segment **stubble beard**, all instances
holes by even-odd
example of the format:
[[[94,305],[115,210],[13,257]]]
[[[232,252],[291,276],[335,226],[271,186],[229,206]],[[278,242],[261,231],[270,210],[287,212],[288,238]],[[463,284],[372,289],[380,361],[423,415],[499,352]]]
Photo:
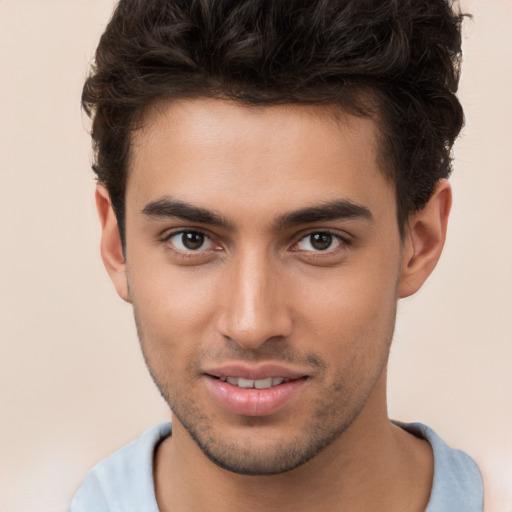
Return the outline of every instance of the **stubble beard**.
[[[136,321],[143,355],[149,372],[158,389],[175,416],[206,457],[220,467],[231,472],[242,475],[273,475],[285,473],[299,467],[314,458],[343,434],[357,417],[363,408],[387,364],[387,355],[381,357],[381,364],[374,369],[374,374],[363,388],[351,379],[347,379],[346,371],[340,371],[334,380],[335,384],[324,389],[315,409],[294,438],[285,435],[271,443],[266,442],[265,418],[245,417],[245,434],[250,441],[246,443],[242,438],[225,437],[215,429],[215,420],[207,416],[201,407],[185,389],[181,389],[168,380],[168,373],[156,372],[147,353],[140,326]]]
[[[266,444],[262,447],[243,446],[243,440],[231,440],[219,439],[207,417],[201,415],[198,409],[186,405],[186,411],[176,402],[172,402],[165,389],[152,377],[176,417],[206,457],[220,467],[236,474],[257,476],[281,474],[296,469],[314,458],[343,434],[358,415],[366,402],[367,396],[358,403],[356,409],[340,416],[340,412],[345,410],[343,404],[332,404],[328,397],[332,396],[331,391],[326,391],[326,400],[322,400],[301,432],[293,439],[281,439],[270,445]],[[257,437],[265,439],[264,421],[247,417],[246,428]]]

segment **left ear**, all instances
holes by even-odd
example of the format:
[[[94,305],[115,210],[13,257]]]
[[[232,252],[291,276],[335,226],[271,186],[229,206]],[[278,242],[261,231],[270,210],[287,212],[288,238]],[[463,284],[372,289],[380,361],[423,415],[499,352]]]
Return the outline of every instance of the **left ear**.
[[[452,202],[451,186],[447,180],[443,179],[438,183],[434,192],[429,200],[423,208],[409,217],[403,244],[402,270],[398,286],[398,297],[402,298],[412,295],[421,287],[435,267],[440,257],[445,241],[449,214]]]

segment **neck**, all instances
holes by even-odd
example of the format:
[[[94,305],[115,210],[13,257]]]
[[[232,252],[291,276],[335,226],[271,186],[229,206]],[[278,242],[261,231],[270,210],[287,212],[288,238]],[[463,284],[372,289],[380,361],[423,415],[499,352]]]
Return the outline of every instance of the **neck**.
[[[207,509],[212,512],[266,511],[323,512],[345,510],[355,512],[373,510],[386,511],[424,511],[428,501],[432,482],[433,464],[431,449],[427,442],[416,438],[390,423],[385,408],[379,411],[370,403],[378,397],[371,397],[365,407],[346,431],[319,454],[302,466],[278,475],[260,476],[239,475],[222,469],[207,459],[179,422],[174,422],[173,435],[162,443],[157,453],[155,463],[155,478],[157,498],[161,512],[185,512]]]

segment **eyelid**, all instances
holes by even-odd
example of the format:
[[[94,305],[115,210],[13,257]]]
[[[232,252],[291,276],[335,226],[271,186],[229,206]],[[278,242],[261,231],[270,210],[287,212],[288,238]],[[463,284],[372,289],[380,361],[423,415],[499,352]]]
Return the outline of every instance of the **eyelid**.
[[[194,255],[198,256],[208,252],[221,250],[219,245],[211,235],[200,228],[192,227],[194,228],[178,228],[167,232],[161,237],[162,242],[167,242],[172,247],[168,247],[177,254],[189,257]],[[205,237],[205,241],[207,240],[216,247],[212,248],[201,248],[196,250],[188,249],[184,250],[177,247],[170,241],[174,237],[185,233],[196,233]]]
[[[351,248],[351,236],[347,233],[342,234],[331,229],[321,229],[311,229],[298,235],[289,250],[294,253],[310,262],[314,261],[318,261],[318,263],[332,261],[332,258],[338,258],[345,254],[347,250]],[[331,235],[336,243],[334,247],[330,247],[324,250],[312,248],[313,249],[303,249],[298,247],[299,243],[306,238],[318,233]]]
[[[199,227],[178,227],[165,232],[160,238],[161,242],[168,243],[168,249],[181,256],[186,257],[203,256],[207,253],[215,251],[215,252],[224,250],[221,243],[217,241],[215,236],[210,234],[207,230]],[[342,234],[337,231],[328,228],[324,229],[320,228],[304,230],[294,236],[294,241],[291,242],[291,246],[289,250],[296,252],[309,253],[308,256],[318,256],[318,257],[331,255],[344,248],[351,245],[351,237],[349,233]],[[191,249],[183,251],[170,242],[171,238],[184,233],[198,233],[205,237],[210,243],[216,246],[212,248],[202,248],[195,250]],[[339,242],[336,247],[323,250],[303,250],[297,248],[298,243],[308,237],[318,233],[330,235]]]
[[[296,243],[310,236],[317,234],[326,234],[330,235],[334,238],[336,238],[345,243],[350,243],[350,235],[347,233],[340,233],[339,231],[327,228],[324,229],[320,228],[321,229],[315,228],[317,229],[311,229],[305,230],[296,235]]]

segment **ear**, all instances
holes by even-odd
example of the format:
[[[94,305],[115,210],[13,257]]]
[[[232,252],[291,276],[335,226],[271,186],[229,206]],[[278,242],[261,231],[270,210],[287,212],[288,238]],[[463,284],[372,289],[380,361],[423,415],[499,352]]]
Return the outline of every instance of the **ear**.
[[[451,187],[448,181],[443,179],[438,184],[433,194],[423,209],[413,214],[409,217],[404,240],[402,262],[402,269],[398,287],[398,297],[402,298],[412,295],[421,287],[435,267],[440,257],[445,241],[449,214],[452,202],[452,196]]]
[[[119,230],[117,219],[113,209],[108,191],[102,185],[98,185],[95,194],[96,204],[102,229],[101,246],[101,255],[106,269],[120,297],[127,302],[131,302],[129,291],[126,266]]]

